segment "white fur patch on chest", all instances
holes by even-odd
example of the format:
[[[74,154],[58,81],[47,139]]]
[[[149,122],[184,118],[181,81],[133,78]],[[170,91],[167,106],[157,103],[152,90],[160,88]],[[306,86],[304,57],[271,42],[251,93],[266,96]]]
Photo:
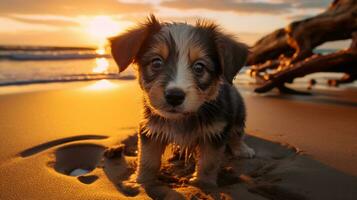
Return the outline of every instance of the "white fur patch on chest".
[[[149,137],[155,139],[159,141],[176,144],[182,147],[190,147],[197,144],[198,142],[202,142],[209,141],[213,139],[216,139],[221,137],[223,131],[227,124],[227,122],[222,121],[218,121],[210,124],[206,124],[198,127],[195,127],[191,129],[187,128],[184,122],[176,121],[163,121],[159,123],[148,120],[145,124],[143,128],[143,132]]]

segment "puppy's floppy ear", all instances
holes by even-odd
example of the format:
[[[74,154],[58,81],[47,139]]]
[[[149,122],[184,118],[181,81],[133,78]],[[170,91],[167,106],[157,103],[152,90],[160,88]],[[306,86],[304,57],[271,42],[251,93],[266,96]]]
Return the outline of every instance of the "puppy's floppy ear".
[[[220,60],[220,62],[223,72],[223,74],[228,83],[232,84],[232,82],[235,76],[244,65],[245,65],[249,51],[248,46],[242,43],[235,41],[232,36],[227,35],[222,33],[218,33],[216,36],[216,45],[218,52]]]
[[[146,41],[149,37],[151,35],[160,30],[161,26],[159,22],[154,15],[151,15],[146,22],[140,25],[136,28],[128,31],[125,33],[109,39],[111,44],[111,52],[113,57],[119,68],[119,72],[124,71],[131,63],[135,62],[136,57],[140,51],[140,50]]]

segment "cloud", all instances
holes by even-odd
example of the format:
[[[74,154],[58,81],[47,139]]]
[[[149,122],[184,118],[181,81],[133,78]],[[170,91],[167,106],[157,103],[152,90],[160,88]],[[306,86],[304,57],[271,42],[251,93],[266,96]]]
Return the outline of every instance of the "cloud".
[[[161,6],[179,9],[183,10],[198,9],[202,9],[218,11],[230,11],[240,13],[252,13],[275,14],[283,14],[289,12],[294,9],[303,9],[326,8],[331,2],[331,0],[253,0],[220,0],[222,1],[216,0],[166,0],[161,3]]]
[[[6,18],[14,20],[25,23],[34,24],[48,25],[53,26],[55,26],[68,27],[81,25],[79,23],[73,20],[64,18],[63,17],[47,16],[38,17],[38,16],[18,15],[7,15]]]
[[[241,13],[283,13],[287,11],[292,8],[290,3],[280,2],[271,3],[265,2],[244,1],[224,0],[219,1],[217,0],[172,0],[168,1],[165,1],[160,4],[161,6],[179,9],[185,10],[194,9],[204,9],[218,11],[229,11]]]
[[[0,15],[9,14],[27,14],[56,15],[69,16],[92,15],[113,15],[139,13],[152,13],[157,11],[158,6],[182,10],[186,10],[203,9],[217,11],[227,11],[239,13],[252,13],[275,14],[283,14],[292,11],[293,9],[316,8],[325,8],[330,4],[331,0],[156,0],[152,1],[146,0],[73,0],[38,0],[34,1],[12,0],[0,0]]]
[[[84,37],[79,31],[73,30],[64,29],[60,31],[29,30],[25,31],[21,31],[21,38],[19,35],[9,32],[0,32],[0,44],[11,45],[40,45],[63,46],[94,46],[98,45],[91,41],[88,37]]]
[[[183,22],[191,24],[195,24],[199,19],[202,19],[202,16],[194,15],[190,15],[186,13],[188,15],[183,16],[167,15],[160,15],[159,13],[155,15],[159,20],[159,21],[166,22]],[[123,15],[118,18],[119,20],[132,21],[132,22],[139,21],[144,21],[146,20],[148,15],[144,14],[143,15],[139,15],[133,14],[135,15],[128,14],[127,15]],[[209,17],[204,17],[204,19],[214,21],[214,19]]]
[[[287,19],[291,21],[298,21],[313,17],[314,16],[316,15],[306,14],[297,14],[299,15],[295,15],[287,16]]]
[[[330,4],[333,1],[331,0],[284,0],[284,2],[289,3],[296,8],[327,8]]]
[[[50,0],[52,1],[44,0],[29,1],[17,0],[0,0],[0,15],[9,14],[30,14],[53,15],[73,16],[86,15],[110,15],[130,13],[139,12],[151,12],[155,10],[152,4],[145,2],[141,3],[135,2],[134,3],[120,2],[116,0],[100,0],[102,1],[94,0]]]
[[[55,0],[48,1],[48,0],[25,1],[21,0],[0,0],[0,17],[5,18],[14,22],[20,22],[24,25],[44,25],[50,27],[64,28],[67,27],[77,27],[82,25],[81,19],[89,19],[90,17],[103,15],[104,16],[111,16],[114,18],[118,16],[133,15],[131,16],[143,15],[147,16],[151,12],[155,11],[155,5],[145,1],[138,1],[124,2],[116,0]]]
[[[193,24],[197,18],[207,18],[216,21],[228,30],[234,33],[239,33],[238,36],[246,42],[252,44],[256,38],[260,37],[263,33],[271,31],[286,24],[286,19],[294,20],[311,15],[315,15],[330,4],[332,0],[100,0],[38,0],[34,1],[16,0],[0,0],[0,43],[7,43],[12,42],[17,44],[21,43],[25,44],[30,43],[51,44],[56,43],[65,45],[94,44],[90,37],[85,32],[85,22],[96,16],[101,15],[108,16],[121,23],[123,29],[131,24],[132,22],[139,21],[148,16],[149,13],[155,13],[158,17],[164,21],[187,21]],[[238,17],[236,13],[244,13]],[[266,14],[263,16],[258,14]]]

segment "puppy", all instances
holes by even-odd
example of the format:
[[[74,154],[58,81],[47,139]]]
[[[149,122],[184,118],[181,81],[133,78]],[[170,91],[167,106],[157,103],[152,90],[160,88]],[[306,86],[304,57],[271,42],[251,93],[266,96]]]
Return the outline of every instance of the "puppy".
[[[246,111],[242,97],[232,85],[233,78],[245,63],[248,52],[247,46],[236,41],[230,36],[222,32],[217,25],[199,20],[195,26],[184,23],[160,23],[154,16],[150,16],[146,22],[127,32],[111,39],[112,54],[121,72],[125,70],[130,64],[134,63],[138,65],[138,78],[140,86],[143,91],[143,118],[139,127],[139,157],[136,182],[144,185],[155,182],[161,163],[161,158],[166,146],[171,143],[177,145],[182,149],[196,152],[197,161],[194,176],[190,181],[197,184],[215,186],[220,165],[220,161],[224,156],[225,149],[228,147],[235,156],[254,157],[254,150],[248,147],[242,140],[244,133]]]

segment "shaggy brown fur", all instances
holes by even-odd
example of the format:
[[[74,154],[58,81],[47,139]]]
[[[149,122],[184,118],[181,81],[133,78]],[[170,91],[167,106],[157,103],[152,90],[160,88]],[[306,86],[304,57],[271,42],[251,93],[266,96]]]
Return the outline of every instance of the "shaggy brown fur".
[[[195,26],[184,23],[161,23],[152,15],[147,22],[123,34],[111,39],[113,56],[121,71],[125,70],[132,62],[138,65],[138,75],[139,83],[143,91],[143,104],[144,108],[143,119],[140,124],[139,137],[139,162],[137,172],[137,183],[148,184],[156,180],[156,176],[161,164],[161,156],[167,144],[175,144],[186,150],[195,151],[197,159],[196,171],[192,183],[215,185],[221,157],[228,146],[235,155],[242,154],[249,157],[254,156],[254,151],[242,142],[242,137],[244,133],[245,109],[242,98],[232,84],[233,78],[244,64],[248,53],[247,46],[234,40],[231,36],[224,33],[215,24],[199,21]]]

